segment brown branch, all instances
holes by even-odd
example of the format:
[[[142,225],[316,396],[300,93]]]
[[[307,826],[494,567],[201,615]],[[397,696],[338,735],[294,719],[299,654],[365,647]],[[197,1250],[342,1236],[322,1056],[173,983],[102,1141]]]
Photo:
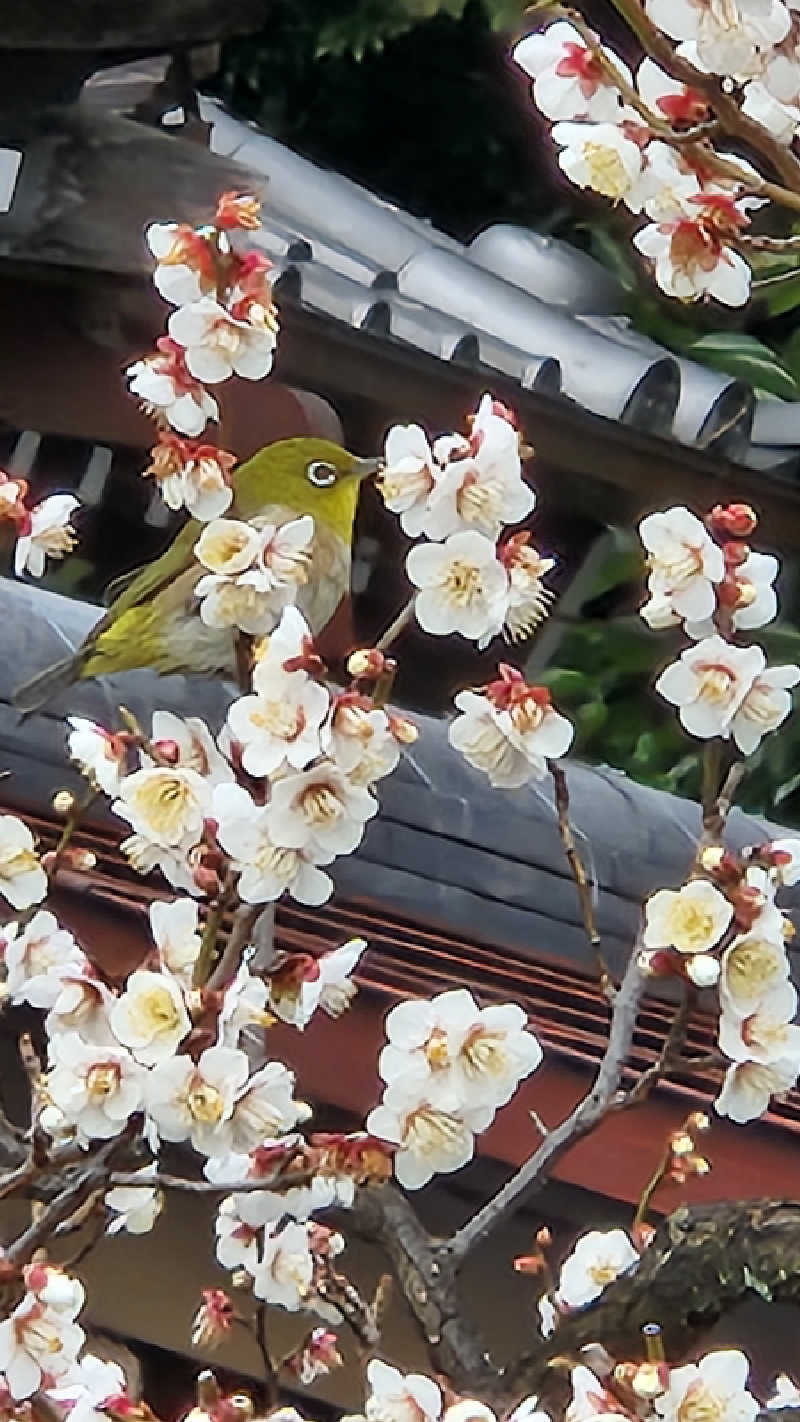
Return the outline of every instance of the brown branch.
[[[375,650],[385,652],[411,623],[414,617],[416,594],[409,599],[409,600],[394,619],[375,645]]]
[[[498,1193],[481,1208],[452,1238],[446,1249],[459,1263],[479,1244],[489,1237],[533,1192],[544,1184],[554,1164],[579,1139],[597,1126],[615,1103],[632,1040],[641,1000],[647,979],[638,964],[638,952],[634,950],[613,1004],[608,1044],[592,1088],[560,1125],[552,1129],[537,1149]]]
[[[267,1329],[267,1306],[261,1302],[256,1310],[253,1330],[253,1334],[261,1356],[264,1373],[264,1382],[267,1395],[266,1399],[268,1409],[276,1406],[279,1400],[280,1388],[276,1367],[269,1347]]]
[[[193,1180],[162,1172],[155,1173],[144,1177],[139,1173],[112,1171],[108,1177],[107,1187],[174,1189],[186,1193],[202,1195],[224,1195],[236,1193],[253,1193],[268,1190],[278,1193],[295,1187],[308,1185],[319,1173],[319,1166],[292,1171],[266,1178],[250,1178],[229,1183],[215,1183],[205,1180]]]
[[[207,987],[212,990],[222,988],[234,977],[241,962],[242,956],[250,941],[256,924],[262,916],[271,913],[274,917],[274,905],[261,905],[253,906],[243,903],[236,911],[232,928],[225,947],[219,959],[207,979]]]
[[[688,1347],[753,1291],[770,1300],[800,1305],[800,1203],[775,1201],[717,1203],[695,1207],[682,1206],[662,1223],[634,1273],[623,1276],[605,1289],[598,1301],[561,1322],[550,1338],[513,1364],[505,1377],[510,1399],[538,1392],[546,1407],[560,1386],[551,1364],[558,1356],[574,1356],[581,1347],[598,1340],[617,1358],[636,1359],[643,1357],[642,1326],[655,1320],[661,1325],[668,1358],[674,1362],[684,1356]]]
[[[672,45],[648,17],[640,0],[611,0],[614,8],[638,40],[645,52],[672,76],[704,95],[723,130],[758,154],[782,180],[785,188],[765,181],[757,189],[762,195],[791,208],[800,208],[800,163],[790,150],[777,142],[764,127],[743,114],[737,102],[724,92],[721,81],[715,76],[702,73],[687,60],[676,55]]]
[[[139,1129],[140,1123],[134,1117],[121,1135],[104,1143],[88,1160],[85,1167],[77,1172],[73,1180],[57,1193],[50,1203],[22,1234],[7,1247],[5,1254],[6,1262],[20,1268],[29,1262],[33,1254],[49,1240],[59,1227],[67,1223],[95,1195],[99,1196],[107,1187],[114,1158],[129,1151],[132,1137]]]
[[[677,1007],[661,1050],[655,1062],[643,1072],[634,1085],[616,1105],[615,1109],[626,1109],[636,1105],[647,1098],[653,1088],[667,1071],[680,1063],[682,1049],[686,1039],[686,1035],[695,998],[695,993],[689,991],[689,985],[684,980],[681,984],[682,998]]]
[[[584,864],[577,847],[570,819],[570,800],[566,772],[558,761],[548,761],[548,767],[553,780],[559,831],[563,847],[578,892],[586,935],[595,958],[600,974],[600,984],[603,995],[612,1002],[616,991],[601,945],[601,938],[596,924],[591,886],[588,880]]]

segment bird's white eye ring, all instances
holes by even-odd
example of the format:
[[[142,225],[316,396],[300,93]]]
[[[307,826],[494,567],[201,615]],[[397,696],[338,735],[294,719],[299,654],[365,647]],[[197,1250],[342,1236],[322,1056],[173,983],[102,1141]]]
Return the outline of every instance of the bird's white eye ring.
[[[336,483],[337,471],[334,465],[323,461],[314,461],[307,466],[306,475],[310,483],[319,488],[329,487]]]

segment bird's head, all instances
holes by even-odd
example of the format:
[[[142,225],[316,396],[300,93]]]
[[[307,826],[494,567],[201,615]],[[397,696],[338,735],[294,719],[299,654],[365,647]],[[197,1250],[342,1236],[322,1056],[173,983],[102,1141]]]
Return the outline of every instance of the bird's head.
[[[296,510],[298,515],[307,513],[336,533],[349,544],[357,506],[360,482],[380,469],[381,460],[359,458],[332,441],[317,438],[299,437],[279,441],[262,450],[238,469],[234,476],[237,514],[246,519],[255,517],[265,505],[278,502]]]

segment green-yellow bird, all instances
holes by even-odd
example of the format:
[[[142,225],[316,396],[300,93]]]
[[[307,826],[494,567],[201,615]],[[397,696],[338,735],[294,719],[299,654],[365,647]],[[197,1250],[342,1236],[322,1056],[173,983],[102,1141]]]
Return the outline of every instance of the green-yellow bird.
[[[17,689],[14,703],[24,714],[34,711],[74,682],[148,666],[161,674],[180,673],[231,675],[236,671],[235,640],[231,630],[206,627],[200,618],[194,586],[207,571],[194,557],[194,547],[205,525],[191,519],[161,557],[133,576],[74,655],[46,669]],[[233,476],[234,501],[227,515],[247,521],[257,518],[276,525],[309,513],[315,521],[308,582],[299,589],[297,604],[315,635],[323,629],[349,589],[352,535],[361,480],[378,470],[379,461],[360,459],[330,440],[303,437],[280,441],[267,447],[237,469]]]

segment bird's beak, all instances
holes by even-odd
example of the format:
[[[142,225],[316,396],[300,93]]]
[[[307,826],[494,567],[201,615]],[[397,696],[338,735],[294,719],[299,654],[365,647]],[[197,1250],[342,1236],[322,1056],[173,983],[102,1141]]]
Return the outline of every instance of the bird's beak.
[[[355,458],[352,473],[355,478],[362,482],[366,479],[380,472],[384,466],[384,460],[378,456],[373,458]]]

